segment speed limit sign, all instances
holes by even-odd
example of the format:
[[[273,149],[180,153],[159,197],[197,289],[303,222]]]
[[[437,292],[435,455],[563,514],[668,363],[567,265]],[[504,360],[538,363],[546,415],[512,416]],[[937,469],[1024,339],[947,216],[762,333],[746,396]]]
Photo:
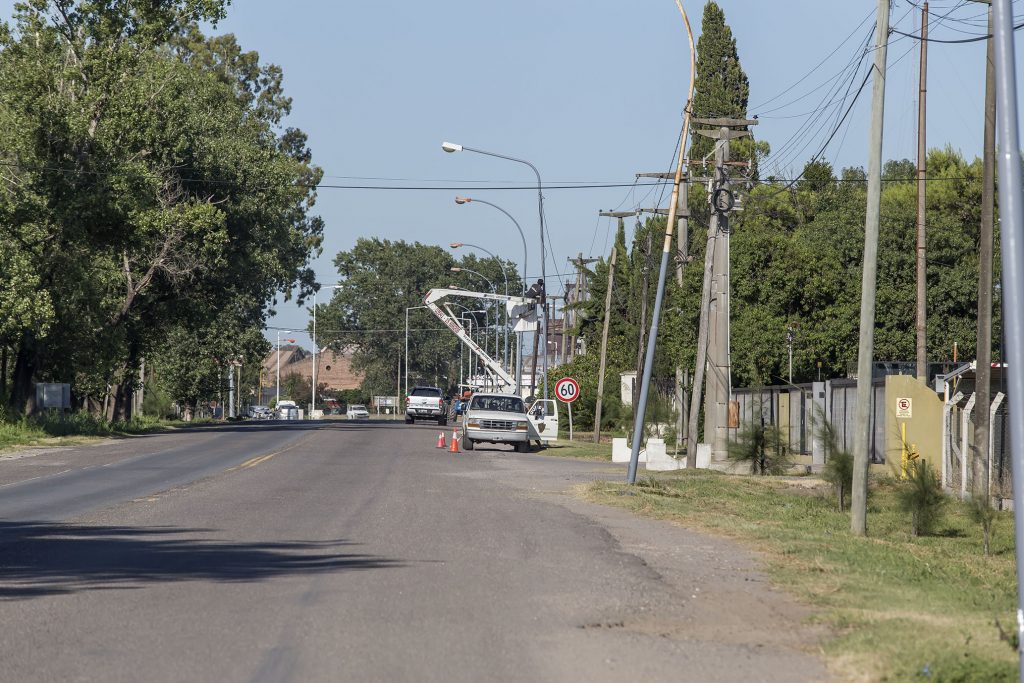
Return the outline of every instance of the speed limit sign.
[[[580,391],[578,382],[572,378],[566,377],[558,381],[555,386],[555,394],[558,399],[566,403],[570,403],[574,401],[578,398]]]

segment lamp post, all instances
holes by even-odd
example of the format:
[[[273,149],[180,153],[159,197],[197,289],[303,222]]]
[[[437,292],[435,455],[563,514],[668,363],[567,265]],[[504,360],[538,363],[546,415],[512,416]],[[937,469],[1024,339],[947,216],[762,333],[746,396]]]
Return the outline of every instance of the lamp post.
[[[280,399],[280,352],[281,336],[282,332],[289,334],[293,332],[290,330],[277,330],[277,357],[276,380],[276,389],[275,410],[277,410]],[[288,343],[294,343],[295,339],[288,339]]]
[[[441,146],[443,151],[450,153],[468,151],[519,163],[529,166],[537,178],[538,209],[540,236],[541,275],[546,287],[545,228],[545,223],[543,203],[542,181],[538,170],[533,164],[525,160],[469,147],[445,141]],[[541,317],[542,335],[545,350],[547,347],[547,316],[545,302],[541,302],[543,318]],[[543,364],[544,376],[547,377],[547,354],[545,353]],[[548,389],[547,384],[545,380],[544,389],[544,398],[548,399]]]
[[[426,306],[413,306],[405,308],[405,352],[404,367],[405,379],[404,386],[406,398],[408,396],[408,374],[409,370],[408,366],[409,350],[409,310],[429,308]]]
[[[316,298],[318,289],[313,291],[312,322],[313,320],[312,337],[313,351],[311,381],[312,386],[311,395],[311,400],[310,417],[312,420],[316,404],[317,382],[317,355],[316,326],[316,311],[317,307]],[[323,286],[324,289],[335,289],[341,286],[336,284]]]
[[[480,273],[472,269],[461,267],[452,267],[450,270],[457,273],[462,272],[468,272],[484,280],[488,285],[492,293],[496,293],[496,288],[490,280]],[[494,329],[495,337],[494,354],[497,355],[498,351],[498,317],[497,306],[495,309],[495,322]],[[506,278],[506,296],[507,294],[507,276]],[[506,361],[506,368],[507,366],[507,359]]]
[[[453,301],[449,303],[460,308],[468,314],[481,313],[485,315],[484,351],[486,354],[486,331],[488,310],[484,309],[480,309],[472,310],[463,305]],[[468,320],[470,323],[470,329],[469,333],[471,340],[473,327],[476,325],[475,320],[472,315],[466,316],[460,316],[460,320]],[[474,357],[471,357],[470,370],[471,375],[473,370],[472,366],[477,364],[478,360]]]
[[[487,205],[501,212],[512,221],[520,235],[522,241],[523,251],[522,268],[520,272],[521,286],[521,295],[526,293],[526,276],[528,264],[528,253],[525,235],[521,227],[513,216],[503,208],[491,202],[476,198],[456,196],[455,201],[456,205],[463,205],[475,202]],[[520,394],[522,386],[522,346],[523,332],[516,332],[517,345],[516,362],[516,393]]]
[[[453,250],[464,246],[480,250],[487,254],[498,262],[500,268],[505,282],[504,294],[508,298],[508,287],[509,283],[506,269],[502,260],[486,249],[477,245],[461,242],[454,242],[449,245]],[[506,316],[505,325],[502,334],[504,342],[504,350],[503,359],[506,370],[509,366],[508,320],[506,310]],[[500,308],[496,305],[496,309]]]

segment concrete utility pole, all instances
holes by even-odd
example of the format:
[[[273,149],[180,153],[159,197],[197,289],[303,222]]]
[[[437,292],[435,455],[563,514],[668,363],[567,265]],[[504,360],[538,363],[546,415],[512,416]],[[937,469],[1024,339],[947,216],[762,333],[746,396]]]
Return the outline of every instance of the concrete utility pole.
[[[991,465],[990,440],[990,404],[992,325],[993,238],[994,230],[996,93],[995,86],[994,42],[991,36],[987,43],[984,136],[983,149],[983,179],[979,255],[979,268],[976,363],[976,405],[980,406],[975,415],[974,438],[975,447],[972,460],[972,495],[990,502],[989,471]],[[992,11],[990,6],[988,27],[990,37],[993,32]]]
[[[862,275],[855,424],[854,435],[854,466],[851,505],[851,530],[856,535],[866,535],[868,474],[870,459],[870,421],[873,387],[872,378],[877,272],[877,257],[879,226],[885,86],[889,29],[890,0],[879,0],[877,9],[871,126],[869,138],[869,154],[863,270]]]
[[[926,315],[927,317],[926,244],[926,112],[928,28],[928,1],[922,5],[921,20],[920,60],[918,116],[917,203],[917,253],[916,266],[917,288],[916,344],[916,373],[919,380],[927,383]]]
[[[719,126],[717,130],[697,130],[697,134],[716,139],[714,176],[709,197],[712,213],[708,230],[694,377],[690,399],[689,423],[687,429],[687,467],[696,467],[697,433],[702,390],[706,368],[710,366],[705,402],[705,442],[710,443],[714,459],[725,459],[727,455],[728,433],[728,405],[730,388],[728,283],[729,279],[728,236],[728,217],[734,206],[734,198],[729,185],[729,143],[731,139],[752,135],[748,130],[731,130],[735,128],[757,125],[757,120],[725,119],[696,119],[697,124]]]
[[[606,365],[607,347],[610,319],[610,311],[614,285],[614,276],[617,258],[617,247],[613,247],[609,264],[609,271],[605,302],[599,367],[598,390],[596,399],[594,443],[599,443]],[[634,216],[637,212],[616,212],[602,212],[598,215],[618,218],[619,228],[623,229],[624,217]]]

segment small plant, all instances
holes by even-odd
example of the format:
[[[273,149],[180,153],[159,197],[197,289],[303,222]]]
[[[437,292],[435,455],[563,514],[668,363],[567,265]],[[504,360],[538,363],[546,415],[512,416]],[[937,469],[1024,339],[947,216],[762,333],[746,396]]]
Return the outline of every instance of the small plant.
[[[852,454],[842,449],[839,445],[835,427],[828,420],[821,418],[819,422],[818,433],[823,445],[826,460],[822,475],[825,480],[832,485],[836,493],[840,513],[845,511],[845,503],[852,488],[854,464],[854,458]]]
[[[938,475],[925,459],[910,461],[907,467],[907,479],[898,483],[897,498],[901,509],[911,515],[912,536],[930,535],[941,516],[942,509],[946,502]]]
[[[750,463],[751,473],[762,475],[783,475],[792,465],[790,452],[778,426],[747,422],[740,430],[737,439],[729,444],[729,458],[738,462]]]
[[[985,556],[989,556],[991,540],[994,525],[997,515],[996,511],[989,503],[985,497],[978,496],[972,499],[969,504],[970,515],[973,521],[977,523],[981,526],[983,534],[983,551]]]

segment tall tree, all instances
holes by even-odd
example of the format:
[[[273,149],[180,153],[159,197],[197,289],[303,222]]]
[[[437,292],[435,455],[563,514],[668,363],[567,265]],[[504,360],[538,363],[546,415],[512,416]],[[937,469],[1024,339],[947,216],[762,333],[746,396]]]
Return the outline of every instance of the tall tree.
[[[29,277],[41,283],[36,314],[11,335],[17,350],[10,403],[19,412],[29,402],[33,380],[72,381],[74,395],[85,404],[112,391],[108,417],[126,417],[141,358],[160,349],[182,328],[194,336],[208,336],[223,321],[259,330],[275,292],[298,286],[300,298],[314,279],[307,263],[320,246],[321,221],[310,215],[320,171],[313,164],[301,132],[279,128],[291,102],[281,94],[280,68],[260,65],[257,53],[242,53],[231,35],[209,40],[198,31],[196,22],[222,19],[226,2],[215,0],[80,2],[35,0],[17,5],[14,30],[0,33],[0,152],[10,161],[0,183],[0,222]],[[47,305],[53,306],[52,325],[43,326]]]

